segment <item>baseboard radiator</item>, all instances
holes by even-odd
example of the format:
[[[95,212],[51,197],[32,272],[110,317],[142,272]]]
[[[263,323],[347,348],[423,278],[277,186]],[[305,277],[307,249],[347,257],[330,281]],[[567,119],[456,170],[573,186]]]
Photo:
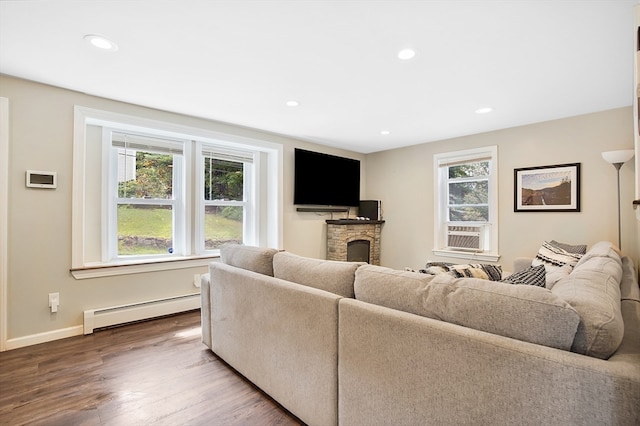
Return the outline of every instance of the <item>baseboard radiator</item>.
[[[200,294],[191,294],[174,297],[106,308],[102,308],[84,311],[84,335],[93,333],[94,329],[112,326],[183,312],[200,308],[201,304],[200,299]]]

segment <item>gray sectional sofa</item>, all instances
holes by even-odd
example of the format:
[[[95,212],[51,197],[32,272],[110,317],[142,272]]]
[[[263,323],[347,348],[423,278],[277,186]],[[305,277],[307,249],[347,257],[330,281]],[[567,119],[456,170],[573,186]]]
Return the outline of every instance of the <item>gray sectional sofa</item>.
[[[619,255],[609,242],[600,242],[593,247],[549,289],[470,278],[455,278],[448,274],[429,275],[364,264],[305,258],[285,251],[245,246],[224,246],[219,262],[213,262],[202,281],[202,341],[217,355],[308,425],[640,425],[640,291],[632,261]]]

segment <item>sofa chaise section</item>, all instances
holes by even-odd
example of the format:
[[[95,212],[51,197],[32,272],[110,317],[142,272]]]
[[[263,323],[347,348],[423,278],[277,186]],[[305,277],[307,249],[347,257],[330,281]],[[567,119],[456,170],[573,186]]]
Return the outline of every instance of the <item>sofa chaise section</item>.
[[[337,365],[338,295],[222,263],[212,263],[210,267],[209,283],[203,282],[203,294],[208,294],[210,306],[209,344],[205,335],[203,339],[218,356],[307,424],[312,425],[333,425],[337,423]]]

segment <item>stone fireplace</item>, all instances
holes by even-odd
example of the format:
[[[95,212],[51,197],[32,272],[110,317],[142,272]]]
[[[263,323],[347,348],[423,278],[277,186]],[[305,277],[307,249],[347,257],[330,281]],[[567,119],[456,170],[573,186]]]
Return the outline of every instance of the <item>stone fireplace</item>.
[[[327,260],[365,262],[375,265],[380,265],[380,243],[381,227],[384,221],[368,220],[344,220],[327,220]]]

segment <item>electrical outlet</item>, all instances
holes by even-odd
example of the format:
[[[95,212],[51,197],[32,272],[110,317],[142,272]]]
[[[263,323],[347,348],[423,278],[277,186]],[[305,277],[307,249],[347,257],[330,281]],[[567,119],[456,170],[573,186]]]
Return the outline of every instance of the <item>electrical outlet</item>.
[[[201,285],[201,274],[194,274],[193,283],[194,286],[199,288]]]
[[[52,314],[58,311],[58,307],[60,303],[60,298],[59,293],[50,293],[49,296],[49,306],[51,310]]]

